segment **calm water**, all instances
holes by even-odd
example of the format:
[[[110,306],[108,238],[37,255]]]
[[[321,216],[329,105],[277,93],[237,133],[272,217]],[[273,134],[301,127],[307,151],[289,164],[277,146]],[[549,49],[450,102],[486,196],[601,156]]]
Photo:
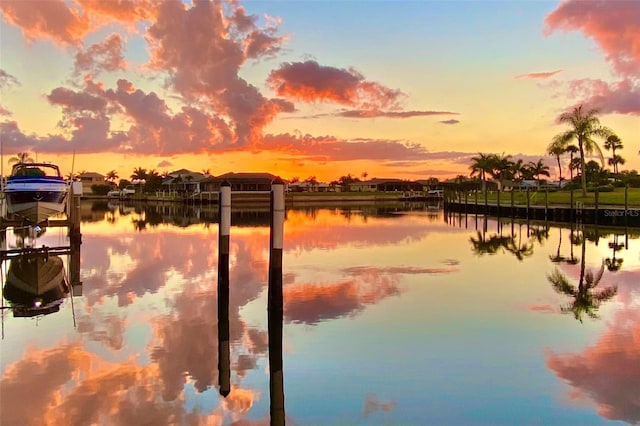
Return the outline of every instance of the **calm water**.
[[[417,206],[411,211],[373,207],[287,210],[283,259],[284,301],[283,353],[286,424],[311,425],[593,425],[640,423],[640,241],[637,231],[549,227],[461,217],[445,218],[442,211]],[[84,204],[79,276],[83,283],[50,314],[23,318],[3,308],[0,399],[1,425],[268,424],[270,399],[267,312],[267,288],[269,257],[269,211],[233,211],[230,244],[230,281],[229,308],[231,392],[225,399],[219,394],[217,293],[218,241],[215,211],[124,207],[104,204]],[[64,229],[50,228],[35,239],[20,230],[7,230],[6,243],[8,249],[23,244],[57,246],[69,245]],[[61,254],[69,277],[78,276],[69,255]],[[9,260],[2,268],[3,284],[8,283]]]

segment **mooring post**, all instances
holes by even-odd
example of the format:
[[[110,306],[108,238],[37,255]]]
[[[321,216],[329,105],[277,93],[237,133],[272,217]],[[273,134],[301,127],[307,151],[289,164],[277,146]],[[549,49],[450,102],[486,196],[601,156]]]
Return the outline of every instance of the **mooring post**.
[[[545,188],[545,222],[548,218],[548,205],[549,207],[548,200],[548,190],[549,189]]]
[[[597,186],[595,189],[595,205],[594,220],[597,225],[598,222],[598,217],[599,199],[599,192]]]
[[[486,216],[488,209],[488,192],[486,188],[485,187],[484,196],[484,213]]]
[[[510,201],[511,217],[513,218],[515,214],[514,203],[514,193],[513,186],[511,187],[510,196]]]
[[[570,191],[570,208],[569,217],[571,222],[573,222],[575,219],[574,208],[574,191],[572,188]]]
[[[625,227],[628,226],[628,215],[629,217],[628,210],[628,190],[629,186],[627,183],[624,188],[624,211],[625,223]]]
[[[468,210],[468,204],[467,206],[468,200],[468,192],[466,191],[464,191],[464,213],[466,214]]]
[[[474,212],[477,218],[478,210],[478,189],[476,186],[474,193],[475,191],[475,199],[474,208]]]
[[[527,220],[528,220],[530,216],[529,212],[530,206],[530,191],[528,187],[526,189],[526,211],[526,216]]]
[[[218,362],[219,384],[219,393],[225,397],[229,395],[230,391],[230,342],[229,319],[229,265],[231,210],[231,186],[229,182],[225,181],[220,185],[219,200],[218,276],[217,290],[218,298]]]
[[[285,413],[283,379],[283,364],[282,349],[283,327],[283,286],[282,267],[285,211],[284,182],[278,178],[272,182],[271,193],[271,202],[270,211],[271,215],[270,228],[270,248],[268,294],[268,324],[269,346],[270,388],[270,425],[285,425]]]

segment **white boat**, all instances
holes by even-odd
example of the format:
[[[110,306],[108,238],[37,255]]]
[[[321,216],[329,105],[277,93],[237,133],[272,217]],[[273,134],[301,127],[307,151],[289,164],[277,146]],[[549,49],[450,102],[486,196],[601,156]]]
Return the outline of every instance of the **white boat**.
[[[7,180],[4,190],[7,206],[7,212],[21,217],[34,224],[42,223],[50,217],[65,211],[69,190],[69,186],[63,178],[57,165],[46,163],[18,163],[13,166],[11,175]]]

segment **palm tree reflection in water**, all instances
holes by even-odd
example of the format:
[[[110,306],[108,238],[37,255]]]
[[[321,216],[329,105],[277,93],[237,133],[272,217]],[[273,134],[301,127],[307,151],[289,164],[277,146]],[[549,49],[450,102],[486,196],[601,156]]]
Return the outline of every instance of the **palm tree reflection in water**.
[[[548,276],[548,279],[557,293],[569,296],[573,298],[571,303],[561,307],[561,313],[572,313],[575,319],[582,323],[584,314],[593,319],[598,319],[596,312],[603,303],[614,297],[617,293],[617,286],[614,286],[601,289],[597,289],[603,276],[605,268],[605,262],[603,262],[596,272],[592,270],[586,270],[585,254],[586,252],[586,237],[583,235],[572,239],[574,241],[580,241],[581,245],[580,274],[577,287],[570,283],[569,279],[557,268]],[[573,252],[571,257],[573,260]]]
[[[502,235],[502,228],[499,223],[499,233],[495,233],[487,236],[486,232],[487,228],[486,223],[487,220],[485,216],[482,232],[477,230],[477,237],[470,237],[473,252],[477,255],[482,255],[486,254],[493,255],[497,253],[501,250],[511,253],[520,261],[533,254],[534,245],[534,241],[541,243],[548,235],[548,231],[546,228],[542,229],[535,229],[531,231],[532,237],[529,237],[530,230],[527,224],[527,239],[523,241],[522,223],[520,222],[517,241],[512,221],[511,234],[506,236]]]

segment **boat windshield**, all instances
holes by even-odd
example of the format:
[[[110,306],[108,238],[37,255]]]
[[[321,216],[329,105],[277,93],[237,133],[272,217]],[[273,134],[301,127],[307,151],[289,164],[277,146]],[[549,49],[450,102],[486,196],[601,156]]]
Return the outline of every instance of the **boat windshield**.
[[[12,175],[15,176],[39,176],[56,177],[60,177],[59,167],[51,164],[35,163],[23,163],[21,164],[17,164],[13,166]]]

